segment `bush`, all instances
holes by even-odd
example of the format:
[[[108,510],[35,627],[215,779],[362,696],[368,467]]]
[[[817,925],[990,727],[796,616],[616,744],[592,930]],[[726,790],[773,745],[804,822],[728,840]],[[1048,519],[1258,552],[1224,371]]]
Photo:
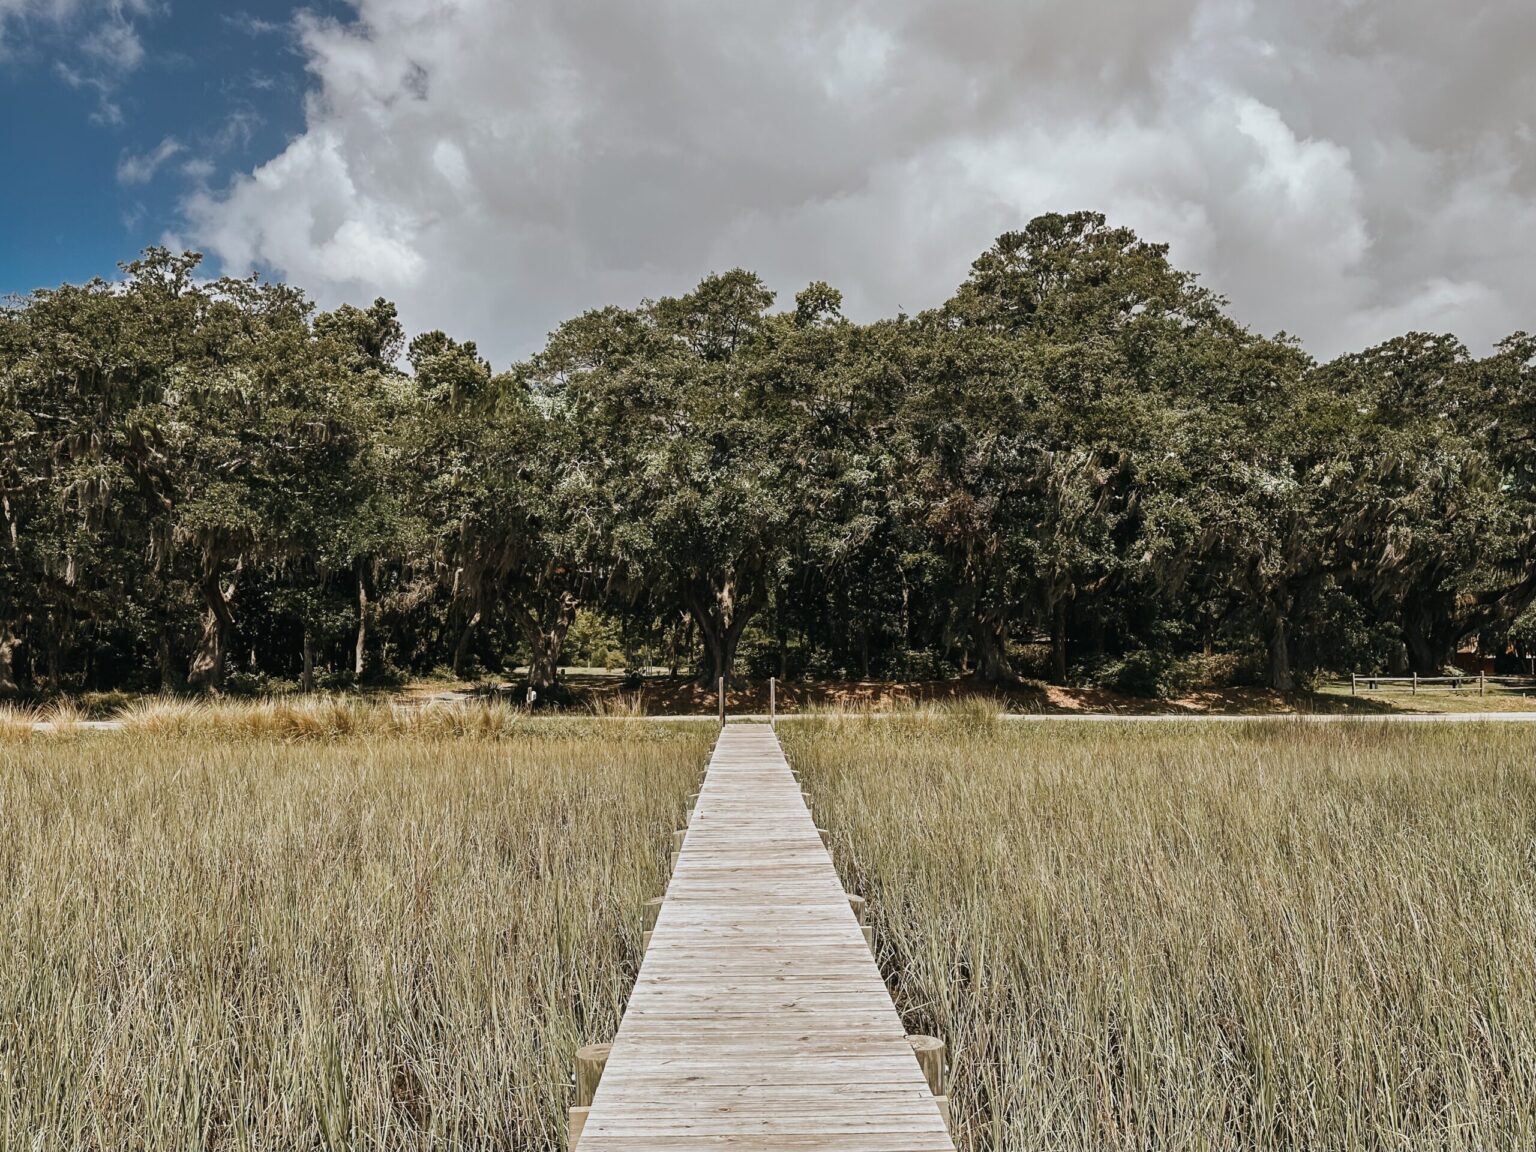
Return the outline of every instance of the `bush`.
[[[738,650],[738,657],[748,676],[753,679],[784,676],[789,679],[800,679],[814,666],[811,655],[799,641],[791,641],[781,648],[776,639],[768,634],[749,630],[743,638]]]
[[[928,649],[909,649],[903,655],[902,662],[898,671],[903,678],[913,681],[937,680],[946,679],[954,675],[956,670],[953,664],[938,653]]]
[[[223,689],[227,695],[238,697],[251,697],[272,695],[278,690],[272,679],[262,672],[234,671],[226,674]]]
[[[1080,666],[1077,679],[1091,685],[1134,697],[1155,698],[1168,695],[1174,690],[1173,657],[1171,653],[1155,649],[1139,649],[1117,657],[1104,657]]]

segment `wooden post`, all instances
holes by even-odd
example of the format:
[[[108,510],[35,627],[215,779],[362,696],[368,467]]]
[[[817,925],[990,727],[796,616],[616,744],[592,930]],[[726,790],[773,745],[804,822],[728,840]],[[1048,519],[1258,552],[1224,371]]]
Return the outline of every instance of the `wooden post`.
[[[1480,670],[1479,677],[1479,696],[1485,695],[1486,677],[1486,673]]]
[[[825,848],[831,849],[831,833],[827,829],[818,827],[816,830],[822,841]]]
[[[648,951],[651,940],[663,902],[663,897],[656,897],[647,901],[644,907],[644,929],[642,935],[642,952]]]
[[[726,700],[725,696],[726,680],[724,676],[719,678],[718,687],[718,712],[719,722],[723,725],[726,718]]]
[[[849,893],[847,897],[851,908],[860,927],[867,946],[872,952],[874,947],[872,926],[867,923],[867,913],[866,902],[863,897]]]
[[[925,1035],[909,1034],[907,1038],[942,1114],[947,1122],[949,1118],[944,1042],[936,1037]]]
[[[1415,671],[1412,675],[1412,682],[1411,695],[1416,695],[1418,687],[1418,675]]]
[[[581,1047],[576,1053],[576,1107],[590,1107],[612,1048],[612,1044],[595,1044]]]
[[[776,727],[776,677],[770,677],[769,687],[770,723],[771,727]]]
[[[1351,675],[1351,695],[1352,697],[1357,695],[1357,675],[1353,673]]]
[[[596,1090],[612,1048],[612,1044],[598,1044],[581,1047],[576,1054],[575,1089],[575,1103],[569,1112],[568,1125],[568,1147],[574,1150],[583,1131]]]

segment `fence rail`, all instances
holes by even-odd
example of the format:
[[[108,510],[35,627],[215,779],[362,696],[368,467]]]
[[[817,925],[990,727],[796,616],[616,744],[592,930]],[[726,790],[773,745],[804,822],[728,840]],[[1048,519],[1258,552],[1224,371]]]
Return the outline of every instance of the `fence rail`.
[[[1445,676],[1394,676],[1351,674],[1351,696],[1362,690],[1378,690],[1382,684],[1411,684],[1411,694],[1416,694],[1421,686],[1429,686],[1448,683],[1453,691],[1476,686],[1479,695],[1484,695],[1488,685],[1525,689],[1536,689],[1536,678],[1528,676],[1502,675],[1489,675],[1481,673]]]

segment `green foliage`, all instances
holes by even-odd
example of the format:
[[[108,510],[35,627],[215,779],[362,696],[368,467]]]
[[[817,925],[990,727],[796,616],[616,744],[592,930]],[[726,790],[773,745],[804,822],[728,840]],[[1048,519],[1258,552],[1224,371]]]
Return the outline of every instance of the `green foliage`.
[[[200,280],[198,256],[150,249],[119,280],[39,291],[0,310],[0,694],[121,687],[230,689],[290,681],[309,687],[447,668],[554,683],[561,661],[684,669],[707,682],[732,674],[920,679],[969,672],[991,681],[1072,673],[1136,694],[1183,690],[1195,654],[1217,654],[1288,690],[1323,668],[1437,670],[1470,643],[1518,661],[1532,646],[1536,572],[1536,338],[1517,333],[1480,361],[1451,336],[1412,334],[1320,366],[1289,340],[1249,333],[1166,250],[1092,213],[1042,216],[982,253],[951,301],[920,316],[853,324],[835,288],[812,283],[782,312],[759,277],[741,269],[706,277],[691,293],[576,316],[528,360],[498,373],[473,344],[436,331],[408,338],[388,300],[318,314],[299,289],[253,280]]]

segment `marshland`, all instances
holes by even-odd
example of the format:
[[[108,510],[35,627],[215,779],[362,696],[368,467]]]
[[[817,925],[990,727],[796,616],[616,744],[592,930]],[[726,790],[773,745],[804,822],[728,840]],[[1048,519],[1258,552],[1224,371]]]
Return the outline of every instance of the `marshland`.
[[[954,1058],[952,1125],[961,1149],[1068,1152],[1078,1149],[1523,1149],[1536,1143],[1536,738],[1527,727],[1256,723],[1233,725],[1049,725],[1001,721],[975,708],[968,717],[828,718],[780,726],[849,888],[866,896],[883,969],[909,1030],[945,1036]]]
[[[501,708],[414,715],[346,705],[140,710],[123,733],[36,736],[14,724],[0,740],[0,1149],[559,1148],[563,1139],[571,1055],[582,1042],[610,1037],[640,957],[641,905],[663,887],[670,834],[702,769],[712,731],[595,720],[529,722]]]
[[[829,713],[779,725],[848,889],[866,896],[878,961],[909,1031],[943,1036],[952,1060],[951,1129],[962,1152],[1095,1149],[1522,1149],[1536,1144],[1536,736],[1523,726],[1288,722],[1047,725],[967,705],[876,717]],[[563,1148],[574,1049],[612,1037],[640,963],[644,901],[665,890],[667,854],[714,737],[713,725],[626,718],[545,718],[491,705],[419,710],[338,702],[143,706],[123,714],[124,731],[34,733],[29,716],[11,713],[0,742],[0,1146],[80,1148]]]

